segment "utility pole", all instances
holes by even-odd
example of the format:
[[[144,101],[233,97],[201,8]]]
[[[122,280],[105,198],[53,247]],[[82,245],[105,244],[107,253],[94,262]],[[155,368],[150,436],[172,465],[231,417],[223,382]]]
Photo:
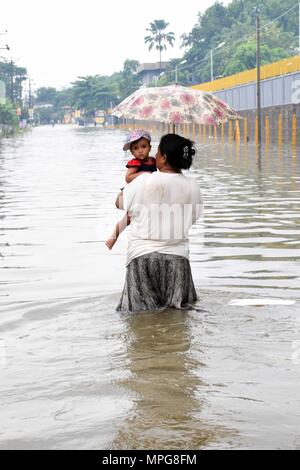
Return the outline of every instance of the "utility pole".
[[[187,63],[187,60],[184,60],[180,61],[181,62],[175,64],[175,83],[177,86],[178,82],[178,65],[181,65]],[[180,67],[179,68],[180,70]]]
[[[10,92],[10,96],[9,96],[12,102],[15,103],[14,83],[14,65],[13,60],[10,60],[9,65],[9,76]]]
[[[221,43],[217,46],[215,48],[211,49],[210,54],[211,70],[211,81],[214,81],[214,75],[213,58],[213,52],[218,49],[225,45],[226,43],[227,42],[223,42]]]
[[[33,102],[32,97],[31,81],[31,80],[29,77],[29,109],[31,109],[33,105],[32,100]]]
[[[262,131],[261,126],[262,122],[261,115],[261,71],[260,42],[260,15],[259,17],[260,10],[258,6],[255,8],[256,18],[257,40],[257,55],[256,60],[257,64],[257,109],[258,131],[258,143],[259,147],[261,145],[262,137]]]

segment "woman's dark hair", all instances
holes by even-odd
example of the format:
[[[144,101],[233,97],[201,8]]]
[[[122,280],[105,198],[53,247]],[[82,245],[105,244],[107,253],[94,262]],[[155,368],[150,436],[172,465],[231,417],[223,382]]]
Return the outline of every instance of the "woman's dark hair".
[[[183,137],[176,134],[165,134],[161,139],[159,145],[159,149],[161,154],[166,156],[168,162],[173,168],[178,169],[189,169],[192,164],[193,158],[195,154],[194,142],[189,139]]]

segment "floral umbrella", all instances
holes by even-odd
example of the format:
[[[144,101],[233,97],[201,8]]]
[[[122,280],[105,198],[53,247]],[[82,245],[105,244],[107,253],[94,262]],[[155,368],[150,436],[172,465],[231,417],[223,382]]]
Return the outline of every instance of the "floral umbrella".
[[[154,121],[175,124],[185,124],[192,123],[213,125],[217,126],[230,120],[241,119],[241,116],[227,104],[212,94],[204,91],[185,87],[178,85],[173,85],[162,87],[142,87],[129,96],[113,109],[112,114],[119,118]]]

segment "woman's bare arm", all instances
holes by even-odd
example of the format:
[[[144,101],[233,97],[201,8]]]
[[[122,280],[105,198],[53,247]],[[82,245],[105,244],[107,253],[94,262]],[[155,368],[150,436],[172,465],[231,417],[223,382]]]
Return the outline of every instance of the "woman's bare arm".
[[[123,202],[123,192],[121,191],[118,195],[116,199],[115,204],[117,208],[123,210],[124,207]]]

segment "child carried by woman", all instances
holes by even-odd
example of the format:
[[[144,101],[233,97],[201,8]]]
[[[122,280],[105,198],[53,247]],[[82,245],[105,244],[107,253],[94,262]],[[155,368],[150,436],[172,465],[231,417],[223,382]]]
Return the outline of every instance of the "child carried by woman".
[[[156,171],[156,160],[149,155],[151,150],[151,137],[149,132],[142,129],[138,129],[130,133],[127,137],[126,142],[123,147],[124,151],[130,150],[131,153],[134,158],[128,161],[126,166],[127,168],[127,172],[125,178],[127,184],[144,172],[152,172]],[[117,223],[111,236],[105,242],[106,246],[111,250],[116,242],[120,234],[130,223],[130,218],[127,213],[118,223]]]

